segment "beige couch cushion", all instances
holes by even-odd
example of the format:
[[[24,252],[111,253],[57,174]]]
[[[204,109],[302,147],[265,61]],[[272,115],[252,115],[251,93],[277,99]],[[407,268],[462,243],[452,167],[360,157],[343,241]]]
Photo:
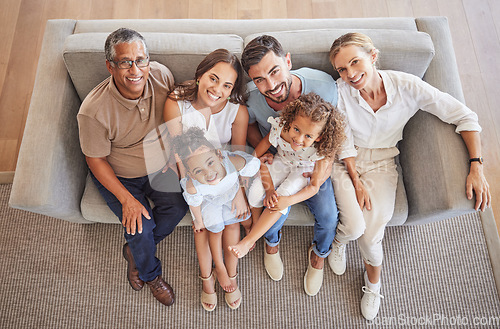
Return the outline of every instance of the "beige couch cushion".
[[[193,78],[197,66],[206,55],[218,48],[226,48],[240,57],[243,48],[243,41],[240,36],[228,34],[194,34],[172,33],[141,33],[146,40],[151,60],[157,61],[167,66],[173,73],[176,82],[181,82]],[[65,41],[63,53],[64,61],[74,85],[81,100],[98,84],[110,75],[105,66],[104,44],[109,33],[82,33],[68,36]]]

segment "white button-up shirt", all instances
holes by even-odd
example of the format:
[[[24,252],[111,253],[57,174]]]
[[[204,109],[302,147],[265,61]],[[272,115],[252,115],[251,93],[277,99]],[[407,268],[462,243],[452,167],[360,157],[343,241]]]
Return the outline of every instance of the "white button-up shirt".
[[[379,70],[387,96],[387,102],[376,113],[361,96],[359,91],[353,88],[340,78],[337,80],[339,96],[338,109],[346,116],[348,123],[346,130],[347,140],[338,158],[356,157],[357,153],[355,146],[366,148],[386,148],[393,147],[402,139],[403,129],[408,121],[419,109],[434,114],[443,121],[457,126],[456,132],[465,131],[482,131],[476,114],[462,103],[450,95],[441,91],[413,75],[397,71],[385,71]]]

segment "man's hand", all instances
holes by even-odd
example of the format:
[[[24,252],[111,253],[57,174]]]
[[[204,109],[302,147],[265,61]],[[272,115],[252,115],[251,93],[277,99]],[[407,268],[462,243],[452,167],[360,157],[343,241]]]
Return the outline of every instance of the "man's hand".
[[[268,208],[274,208],[278,201],[278,195],[276,191],[274,190],[268,190],[270,191],[266,191],[266,196],[263,201],[263,205]]]
[[[289,196],[279,196],[278,195],[277,200],[274,204],[274,206],[269,208],[269,210],[274,211],[281,211],[287,208],[292,205],[291,202],[291,200]]]
[[[488,183],[483,173],[483,169],[482,164],[478,164],[472,163],[470,171],[466,181],[466,194],[468,199],[471,200],[474,194],[476,195],[476,201],[474,209],[484,211],[486,208],[491,206],[491,195]]]
[[[136,227],[139,234],[143,233],[142,232],[142,215],[149,220],[151,218],[148,212],[144,206],[136,199],[134,197],[130,197],[122,203],[122,225],[125,227],[128,234],[135,235],[136,231]]]

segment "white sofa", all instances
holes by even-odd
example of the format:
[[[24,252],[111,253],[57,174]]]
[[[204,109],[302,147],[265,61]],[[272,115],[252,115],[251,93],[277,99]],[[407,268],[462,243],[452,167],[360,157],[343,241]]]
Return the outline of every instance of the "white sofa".
[[[152,59],[169,66],[177,82],[192,78],[196,67],[203,57],[214,49],[226,48],[240,56],[245,45],[257,35],[270,34],[276,37],[291,54],[294,68],[306,66],[322,70],[338,78],[328,60],[328,51],[334,39],[348,31],[360,31],[369,35],[381,51],[380,68],[400,70],[416,74],[431,84],[463,101],[463,96],[447,19],[443,17],[408,18],[312,19],[223,20],[49,20],[47,24],[28,116],[10,198],[10,206],[78,223],[119,223],[87,176],[88,170],[79,146],[76,116],[81,102],[90,90],[109,75],[105,67],[104,42],[109,33],[120,27],[129,27],[141,32],[146,39]],[[408,124],[404,131],[404,140],[399,144],[402,175],[398,187],[396,209],[390,225],[419,224],[448,218],[472,211],[472,201],[466,199],[464,189],[468,165],[465,145],[453,127],[426,113],[419,112]],[[293,207],[287,225],[312,225],[312,216],[302,203]],[[190,218],[187,214],[181,224],[189,224]]]

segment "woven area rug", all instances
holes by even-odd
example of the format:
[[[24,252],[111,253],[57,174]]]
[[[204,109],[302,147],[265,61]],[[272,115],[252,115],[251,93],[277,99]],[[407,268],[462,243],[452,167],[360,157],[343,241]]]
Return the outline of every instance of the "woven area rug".
[[[348,268],[343,276],[336,276],[327,266],[322,291],[315,297],[308,297],[303,290],[303,278],[307,264],[307,249],[312,236],[312,227],[284,227],[281,249],[285,270],[282,282],[275,282],[268,278],[263,266],[261,242],[239,265],[239,282],[243,295],[243,303],[237,311],[230,310],[224,302],[222,289],[218,287],[219,304],[212,314],[203,310],[200,304],[201,283],[199,279],[192,230],[188,227],[179,227],[159,245],[158,257],[162,260],[165,278],[174,288],[177,300],[173,306],[165,307],[155,300],[147,288],[137,293],[130,288],[125,276],[126,263],[120,254],[124,241],[120,225],[101,224],[81,225],[9,208],[7,204],[11,185],[0,185],[0,328],[8,329],[33,328],[317,328],[403,328],[407,327],[448,328],[500,328],[500,302],[494,281],[480,220],[476,214],[420,226],[391,227],[387,229],[385,241],[385,265],[382,280],[382,293],[384,297],[379,315],[375,321],[367,322],[360,314],[359,305],[362,294],[362,262],[355,242],[347,246]]]

